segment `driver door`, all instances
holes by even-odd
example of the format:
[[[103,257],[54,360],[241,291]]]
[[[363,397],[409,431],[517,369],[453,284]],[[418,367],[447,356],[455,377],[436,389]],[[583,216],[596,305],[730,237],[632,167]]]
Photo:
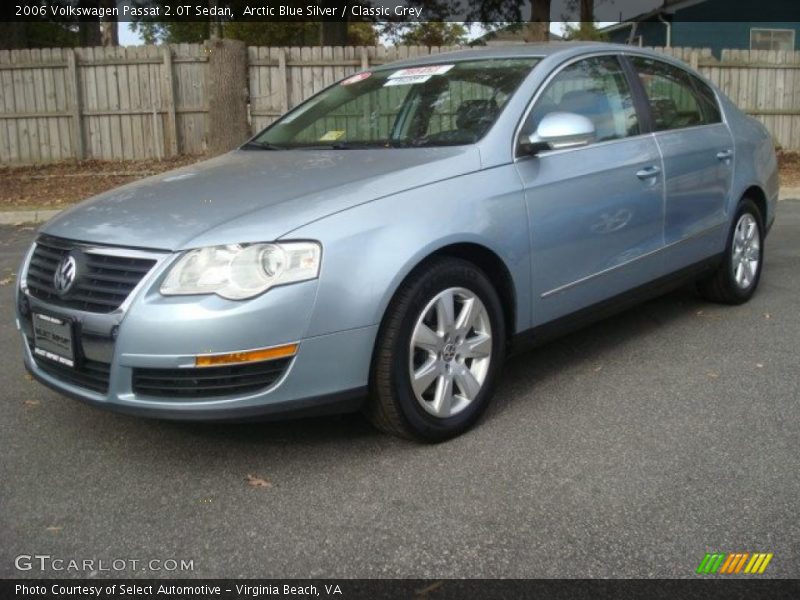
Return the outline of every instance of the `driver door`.
[[[642,122],[623,67],[616,56],[608,55],[581,59],[562,68],[549,83],[537,100],[522,130],[523,134],[533,133],[539,120],[550,112],[557,111],[581,114],[593,122],[596,132],[595,141],[585,146],[558,150],[544,150],[535,155],[517,158],[516,166],[523,183],[530,225],[532,269],[533,326],[540,325],[604,300],[658,277],[661,273],[659,250],[664,247],[664,189],[662,160],[652,135],[642,133]]]

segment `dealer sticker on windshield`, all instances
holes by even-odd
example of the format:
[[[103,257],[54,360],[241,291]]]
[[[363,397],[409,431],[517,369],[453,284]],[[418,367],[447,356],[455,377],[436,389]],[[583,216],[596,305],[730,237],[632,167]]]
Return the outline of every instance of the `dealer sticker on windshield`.
[[[417,67],[400,69],[390,74],[383,87],[420,84],[426,82],[434,76],[444,74],[455,66],[451,64],[449,65],[438,65]]]
[[[429,80],[433,75],[417,75],[419,76],[404,77],[389,79],[385,82],[383,87],[387,87],[405,85],[421,84]]]
[[[453,63],[448,65],[434,65],[400,69],[389,75],[389,79],[403,78],[407,78],[419,76],[431,76],[444,74],[454,67]]]

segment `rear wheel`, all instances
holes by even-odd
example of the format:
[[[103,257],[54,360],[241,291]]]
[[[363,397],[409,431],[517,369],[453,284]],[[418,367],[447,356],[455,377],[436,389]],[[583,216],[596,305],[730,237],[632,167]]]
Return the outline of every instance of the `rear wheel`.
[[[763,217],[753,201],[745,197],[738,206],[728,238],[724,260],[715,273],[705,280],[699,282],[698,287],[702,295],[708,300],[730,304],[740,304],[749,300],[755,292],[759,282],[763,263],[764,250],[763,246],[764,232]]]
[[[490,400],[503,359],[505,344],[505,329],[499,297],[485,274],[471,263],[460,259],[447,257],[432,260],[409,278],[402,286],[389,308],[377,342],[371,377],[371,396],[366,413],[378,428],[396,435],[432,441],[444,440],[463,432],[477,420]]]

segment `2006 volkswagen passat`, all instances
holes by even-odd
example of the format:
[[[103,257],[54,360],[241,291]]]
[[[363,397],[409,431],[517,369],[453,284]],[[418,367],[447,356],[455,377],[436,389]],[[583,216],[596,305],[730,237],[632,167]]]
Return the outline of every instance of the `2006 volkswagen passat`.
[[[458,434],[474,423],[491,399],[506,352],[515,341],[540,339],[688,278],[696,279],[704,296],[716,301],[741,304],[753,295],[761,275],[765,235],[774,218],[778,185],[775,154],[768,132],[701,77],[676,61],[635,48],[597,44],[569,44],[451,53],[389,65],[353,75],[319,93],[230,154],[107,192],[67,211],[43,227],[22,266],[16,306],[27,369],[42,383],[98,406],[143,415],[180,419],[241,419],[255,416],[364,409],[379,428],[401,435],[436,441]]]

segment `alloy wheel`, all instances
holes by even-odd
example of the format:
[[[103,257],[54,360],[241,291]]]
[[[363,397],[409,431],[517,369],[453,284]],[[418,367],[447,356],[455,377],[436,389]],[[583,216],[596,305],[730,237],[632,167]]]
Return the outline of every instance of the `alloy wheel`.
[[[412,388],[417,400],[425,411],[437,418],[447,418],[462,411],[474,401],[482,388],[487,376],[492,357],[492,331],[488,312],[478,296],[466,288],[454,287],[438,293],[424,308],[418,318],[411,337],[409,367]]]
[[[732,254],[732,265],[734,280],[739,288],[746,289],[752,284],[756,276],[761,258],[761,245],[759,228],[755,218],[752,214],[745,212],[738,221],[734,231]]]

